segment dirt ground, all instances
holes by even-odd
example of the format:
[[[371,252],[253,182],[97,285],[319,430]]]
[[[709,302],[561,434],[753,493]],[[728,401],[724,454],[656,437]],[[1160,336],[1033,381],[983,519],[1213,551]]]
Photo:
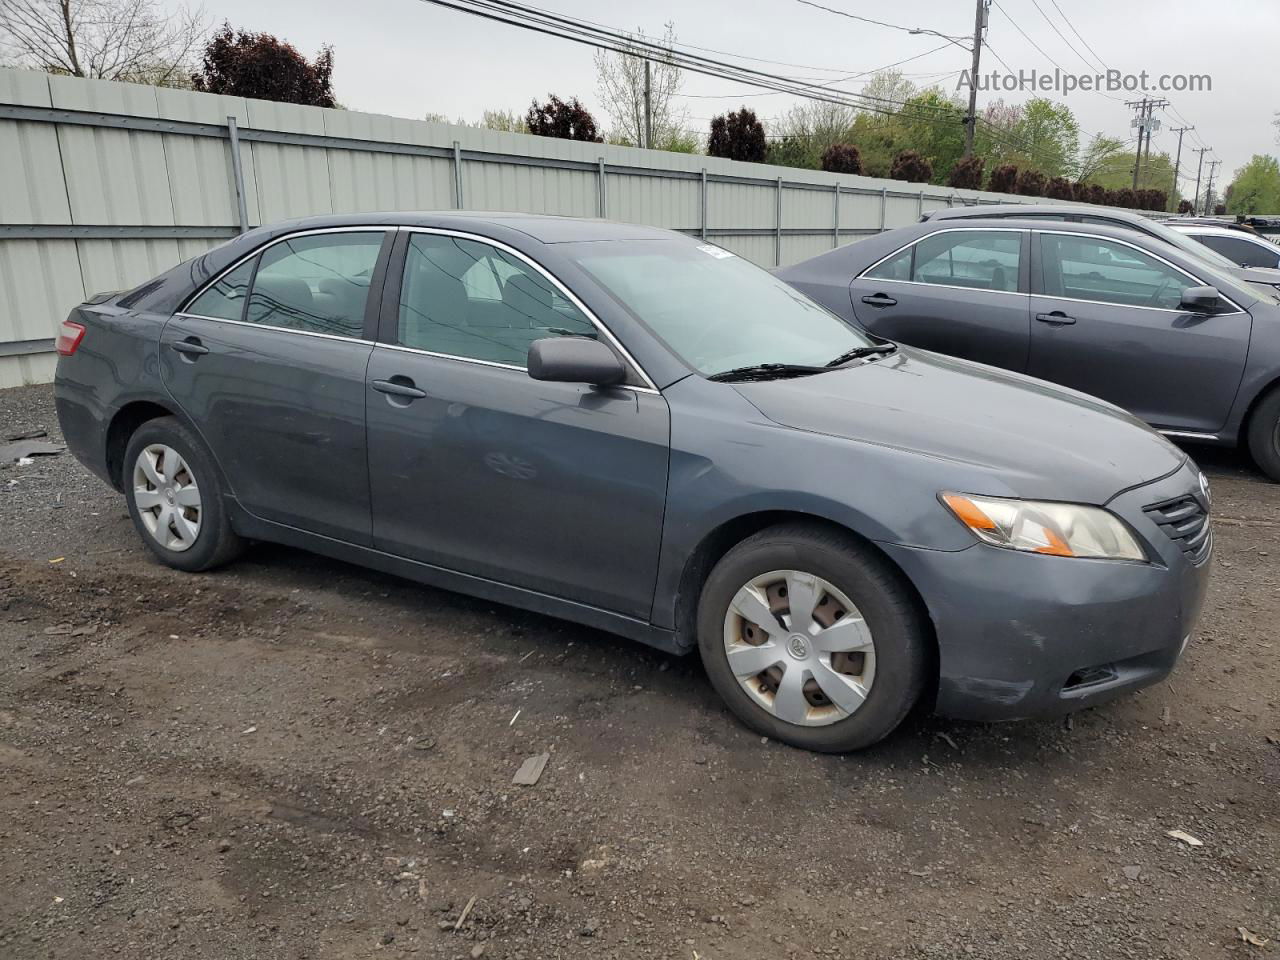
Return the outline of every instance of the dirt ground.
[[[260,546],[228,570],[192,577],[157,565],[133,532],[122,500],[66,455],[0,470],[0,958],[360,958],[788,958],[1261,958],[1280,955],[1280,492],[1237,455],[1192,449],[1214,479],[1218,563],[1200,634],[1169,682],[1067,721],[978,726],[917,717],[876,750],[846,758],[805,754],[749,734],[720,707],[696,659],[675,659],[599,632],[446,593],[284,548]],[[0,435],[57,425],[47,387],[0,392]],[[536,786],[512,785],[522,760],[547,750],[551,759]],[[1175,829],[1204,841],[1198,848],[1167,837]]]

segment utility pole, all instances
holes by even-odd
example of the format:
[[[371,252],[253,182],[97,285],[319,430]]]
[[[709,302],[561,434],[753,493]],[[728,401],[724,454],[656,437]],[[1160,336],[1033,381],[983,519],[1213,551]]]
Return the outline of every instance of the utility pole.
[[[1192,215],[1198,215],[1199,211],[1199,201],[1200,197],[1199,193],[1203,163],[1204,154],[1210,150],[1210,147],[1194,148],[1199,155],[1195,193],[1193,194]]]
[[[1172,189],[1169,195],[1171,204],[1177,198],[1179,181],[1178,176],[1180,164],[1180,157],[1184,133],[1195,130],[1195,126],[1186,126],[1172,129],[1178,134],[1178,144],[1173,175]]]
[[[974,34],[973,39],[968,111],[965,121],[965,143],[963,156],[967,158],[973,155],[976,130],[976,121],[977,81],[979,76],[981,47],[988,17],[990,0],[977,0],[976,5]]]
[[[651,79],[651,61],[645,58],[644,67],[644,147],[652,150],[652,102]]]
[[[1160,127],[1160,121],[1153,117],[1153,109],[1169,105],[1169,100],[1156,100],[1145,97],[1138,101],[1129,101],[1124,105],[1136,109],[1137,115],[1130,125],[1138,129],[1138,140],[1132,184],[1134,191],[1138,189],[1140,171],[1144,158],[1144,136],[1145,138],[1145,158],[1149,159],[1151,131]]]
[[[1213,184],[1216,168],[1223,162],[1219,160],[1210,161],[1210,169],[1208,179],[1208,184],[1206,189],[1204,214],[1207,216],[1212,214],[1211,204],[1213,196]]]

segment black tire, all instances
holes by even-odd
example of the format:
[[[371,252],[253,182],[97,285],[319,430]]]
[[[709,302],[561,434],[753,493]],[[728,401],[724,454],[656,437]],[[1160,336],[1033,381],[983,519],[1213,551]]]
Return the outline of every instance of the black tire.
[[[1250,419],[1247,434],[1247,442],[1251,455],[1258,466],[1272,481],[1280,481],[1280,387],[1275,387],[1267,394],[1255,409]]]
[[[232,530],[223,499],[223,487],[220,476],[202,441],[187,427],[175,417],[164,417],[145,422],[134,433],[127,444],[123,468],[123,484],[131,518],[142,540],[162,562],[171,567],[190,572],[209,570],[233,560],[243,549],[244,541]],[[184,461],[200,492],[199,530],[190,546],[181,550],[168,548],[151,533],[143,521],[136,498],[134,471],[141,453],[152,444],[163,444],[173,449]]]
[[[890,734],[910,712],[924,689],[931,650],[931,626],[902,575],[881,557],[849,535],[818,524],[797,523],[776,526],[757,533],[735,546],[717,563],[704,584],[699,604],[697,626],[700,655],[712,684],[736,716],[756,732],[799,748],[822,752],[845,752],[867,748]],[[775,570],[798,570],[821,577],[846,595],[861,612],[875,643],[875,674],[865,701],[850,715],[824,726],[807,726],[785,722],[754,701],[731,671],[724,643],[725,618],[735,594],[752,579]]]

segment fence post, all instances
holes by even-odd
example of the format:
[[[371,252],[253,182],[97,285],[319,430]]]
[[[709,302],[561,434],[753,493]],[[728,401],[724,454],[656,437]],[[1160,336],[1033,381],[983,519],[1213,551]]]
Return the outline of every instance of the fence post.
[[[700,221],[700,234],[702,239],[705,240],[707,236],[708,220],[708,188],[707,171],[705,167],[701,169],[701,181],[700,204],[701,208]]]
[[[918,192],[918,198],[917,221],[923,216],[924,193],[923,189]]]
[[[605,160],[601,156],[598,160],[598,216],[603,219],[607,217],[607,190]]]
[[[244,233],[249,230],[249,225],[243,172],[237,121],[234,115],[228,115],[227,122],[230,148],[240,233]]]
[[[834,184],[833,219],[833,248],[839,247],[840,225],[840,185],[838,181]]]
[[[883,232],[886,228],[887,218],[887,188],[881,188],[880,193],[879,232]]]
[[[783,181],[782,177],[778,177],[776,181],[775,226],[775,266],[781,266],[782,230],[782,201]]]
[[[456,209],[462,209],[464,205],[464,200],[462,170],[462,160],[459,140],[453,142],[453,167],[454,173],[455,203]]]

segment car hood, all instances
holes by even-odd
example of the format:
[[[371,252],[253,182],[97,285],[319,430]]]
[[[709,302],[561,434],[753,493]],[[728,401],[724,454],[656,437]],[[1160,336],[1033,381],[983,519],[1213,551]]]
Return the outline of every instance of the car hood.
[[[1274,286],[1280,286],[1280,269],[1259,267],[1240,267],[1238,275],[1243,279],[1253,283],[1259,283]]]
[[[734,384],[735,388],[767,418],[783,426],[909,451],[967,468],[957,471],[957,482],[971,482],[963,492],[1103,504],[1122,491],[1164,477],[1180,467],[1187,456],[1158,433],[1119,408],[1098,399],[1042,381],[975,363],[902,346],[893,355],[828,373],[789,379]],[[983,474],[981,490],[972,487],[973,467]]]

